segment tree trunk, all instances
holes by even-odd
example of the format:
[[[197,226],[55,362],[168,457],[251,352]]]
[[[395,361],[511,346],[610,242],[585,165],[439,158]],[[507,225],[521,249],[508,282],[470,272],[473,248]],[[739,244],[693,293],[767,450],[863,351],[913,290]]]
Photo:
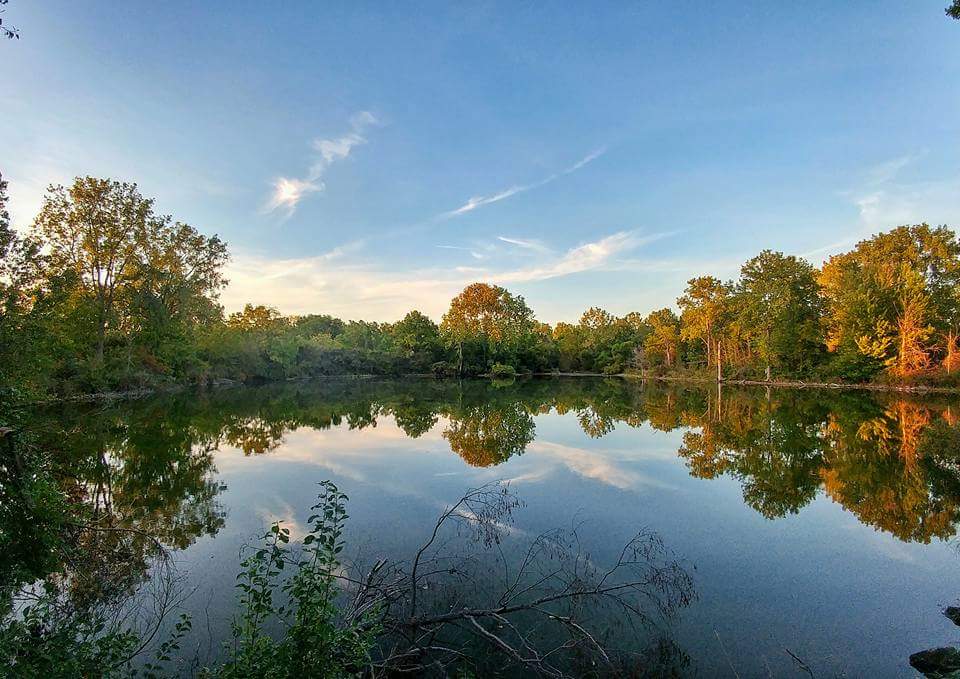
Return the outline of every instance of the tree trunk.
[[[765,372],[765,378],[767,382],[771,382],[771,366],[767,364]]]
[[[954,330],[949,330],[947,337],[946,355],[944,361],[944,365],[949,375],[955,370],[958,359],[958,348],[957,343],[958,337]]]
[[[716,357],[717,377],[717,381],[719,384],[722,380],[722,363],[721,342],[718,340],[716,344]]]
[[[104,350],[105,340],[106,324],[105,319],[101,318],[98,322],[98,332],[96,350],[96,359],[98,364],[102,364],[104,357]]]

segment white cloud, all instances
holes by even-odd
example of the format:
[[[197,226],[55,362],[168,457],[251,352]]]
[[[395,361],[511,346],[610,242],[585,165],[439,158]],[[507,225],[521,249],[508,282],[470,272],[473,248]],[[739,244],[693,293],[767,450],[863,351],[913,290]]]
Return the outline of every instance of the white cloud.
[[[351,116],[350,123],[351,131],[343,136],[332,139],[315,139],[312,143],[313,149],[319,154],[319,158],[311,165],[305,178],[279,177],[273,181],[273,190],[264,210],[270,213],[281,208],[288,217],[293,213],[301,200],[309,193],[322,191],[325,187],[322,178],[329,166],[338,161],[347,158],[355,147],[366,142],[363,132],[367,127],[378,124],[377,119],[369,112],[363,111]]]
[[[292,178],[280,177],[274,181],[273,192],[267,205],[267,211],[272,211],[283,207],[288,213],[292,213],[302,198],[308,193],[323,190],[322,182]]]
[[[879,163],[868,169],[866,175],[868,185],[878,185],[886,183],[896,178],[900,171],[921,158],[925,153],[918,153],[914,154],[908,154]]]
[[[935,224],[955,222],[960,215],[960,201],[956,200],[960,192],[960,176],[936,180],[924,180],[905,181],[899,178],[902,171],[923,157],[925,152],[905,155],[879,164],[867,170],[865,183],[861,188],[847,193],[859,212],[861,223],[867,229],[888,229],[899,225],[926,222]]]
[[[639,235],[631,231],[622,231],[570,249],[560,256],[545,257],[534,266],[510,269],[458,266],[447,268],[424,268],[405,271],[387,271],[351,262],[347,255],[363,244],[355,242],[313,257],[274,259],[238,251],[228,267],[227,277],[230,282],[221,299],[228,311],[238,310],[246,303],[274,305],[286,314],[328,313],[346,318],[385,321],[395,321],[411,309],[418,309],[436,319],[446,310],[450,299],[471,282],[480,281],[502,284],[542,281],[594,270],[624,269],[627,265],[617,257],[667,234]],[[467,249],[473,257],[486,257],[474,250]],[[460,246],[437,246],[454,249]]]
[[[592,152],[571,166],[544,179],[534,183],[525,185],[517,185],[487,196],[475,196],[468,199],[464,204],[457,208],[439,215],[439,219],[449,219],[472,211],[480,207],[501,201],[517,194],[541,187],[552,182],[561,177],[567,175],[580,169],[605,153],[607,148],[603,147]]]
[[[597,241],[583,244],[569,250],[559,258],[543,265],[506,272],[496,276],[497,280],[508,282],[522,282],[544,280],[602,268],[610,264],[612,259],[618,255],[664,237],[669,234],[661,233],[641,237],[630,231],[622,231],[605,237]]]
[[[622,490],[632,489],[636,490],[641,486],[646,486],[675,489],[675,487],[623,465],[609,451],[599,450],[590,450],[541,440],[537,440],[528,445],[528,450],[554,463],[562,464],[571,471],[582,477],[595,480]]]
[[[917,181],[904,181],[899,178],[902,171],[924,156],[923,152],[894,158],[867,169],[860,187],[839,194],[848,199],[859,215],[859,225],[851,230],[847,236],[829,244],[806,252],[801,255],[814,261],[826,259],[830,255],[850,248],[863,239],[898,226],[926,222],[934,225],[945,224],[956,226],[960,220],[960,176],[937,180]]]
[[[450,217],[460,215],[472,211],[477,208],[503,200],[523,191],[529,190],[532,187],[515,186],[489,196],[479,196],[469,198],[465,204],[458,208],[449,212],[443,214],[444,217]]]
[[[540,241],[532,239],[526,239],[498,236],[497,239],[502,242],[516,246],[523,249],[530,250],[541,253],[548,253],[552,251]]]

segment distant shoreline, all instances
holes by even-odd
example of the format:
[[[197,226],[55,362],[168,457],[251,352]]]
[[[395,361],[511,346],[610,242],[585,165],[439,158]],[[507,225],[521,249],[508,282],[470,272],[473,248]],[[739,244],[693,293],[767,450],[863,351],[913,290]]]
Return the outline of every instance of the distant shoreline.
[[[960,394],[960,387],[948,387],[867,383],[808,382],[797,380],[778,380],[770,381],[742,379],[725,379],[719,382],[715,379],[689,376],[644,375],[636,373],[622,373],[608,374],[589,372],[537,372],[517,375],[517,377],[556,378],[616,378],[639,381],[650,381],[710,385],[714,384],[736,386],[769,387],[780,389],[819,389],[921,394]],[[410,373],[398,375],[352,374],[336,375],[324,375],[268,381],[256,384],[232,380],[222,380],[215,384],[204,386],[184,384],[173,384],[149,388],[141,388],[122,391],[98,392],[26,402],[21,405],[28,406],[47,406],[62,403],[96,403],[118,401],[130,401],[157,395],[177,393],[189,390],[201,392],[295,382],[308,382],[318,380],[345,380],[431,378],[443,381],[452,380],[490,380],[490,375],[480,375],[461,378],[454,377],[438,378],[428,373]]]
[[[797,389],[861,390],[865,391],[928,394],[960,394],[960,387],[945,387],[921,385],[906,385],[871,383],[808,382],[797,380],[776,380],[770,381],[742,379],[724,379],[719,381],[715,379],[687,376],[645,375],[634,373],[619,373],[608,375],[597,373],[559,372],[561,373],[534,373],[534,376],[583,377],[616,377],[643,381],[647,380],[667,382],[731,385],[736,386],[756,386]]]

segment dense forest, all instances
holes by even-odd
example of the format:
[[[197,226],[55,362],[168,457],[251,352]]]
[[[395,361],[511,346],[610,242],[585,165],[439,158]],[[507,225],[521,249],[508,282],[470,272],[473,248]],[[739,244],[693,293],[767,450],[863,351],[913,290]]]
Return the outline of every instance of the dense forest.
[[[960,368],[960,242],[947,226],[904,225],[861,242],[851,251],[831,257],[819,269],[800,258],[766,250],[743,264],[738,280],[727,281],[708,275],[692,278],[674,307],[617,316],[597,307],[586,310],[578,323],[540,323],[522,297],[488,283],[472,283],[452,300],[440,323],[413,309],[393,324],[339,319],[327,315],[285,316],[269,307],[251,305],[227,315],[218,301],[229,256],[225,242],[157,212],[153,200],[143,197],[135,184],[82,176],[69,187],[51,187],[30,227],[14,230],[6,209],[7,187],[0,177],[0,386],[32,398],[193,383],[203,385],[220,380],[255,382],[326,375],[431,373],[439,376],[498,375],[537,372],[634,373],[729,379],[917,382],[954,385]]]

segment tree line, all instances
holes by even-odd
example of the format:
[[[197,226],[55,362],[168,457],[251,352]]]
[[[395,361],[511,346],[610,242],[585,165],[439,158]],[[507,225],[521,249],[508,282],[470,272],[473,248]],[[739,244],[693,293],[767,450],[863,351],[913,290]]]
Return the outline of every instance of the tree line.
[[[547,372],[641,373],[727,379],[888,380],[954,384],[960,365],[960,243],[947,226],[904,225],[860,242],[851,251],[833,256],[818,268],[803,259],[766,250],[744,263],[736,280],[724,281],[708,274],[691,279],[675,307],[617,316],[597,307],[586,310],[577,323],[540,323],[522,296],[490,283],[472,283],[453,299],[439,324],[415,309],[395,323],[347,321],[325,315],[284,316],[271,307],[251,305],[227,315],[218,301],[229,256],[225,242],[157,212],[153,200],[143,197],[135,184],[81,176],[69,187],[51,186],[34,221],[22,234],[10,227],[5,181],[0,179],[0,385],[33,395],[61,395],[219,380],[262,381],[326,375],[430,373],[445,376]]]

